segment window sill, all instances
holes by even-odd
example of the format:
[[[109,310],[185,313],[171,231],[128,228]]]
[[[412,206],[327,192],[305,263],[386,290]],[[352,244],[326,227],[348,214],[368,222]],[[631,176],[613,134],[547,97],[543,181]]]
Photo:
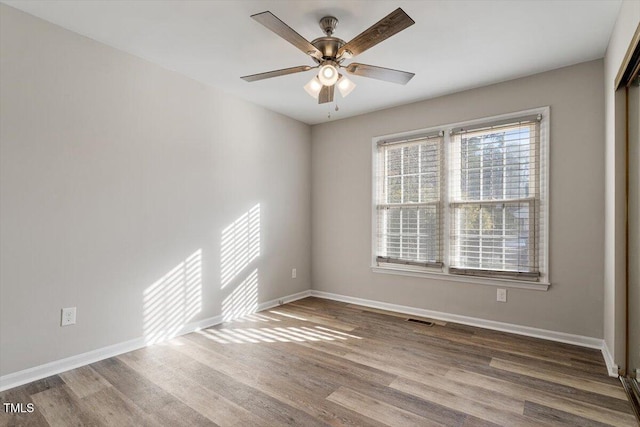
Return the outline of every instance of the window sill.
[[[418,271],[399,268],[371,266],[372,271],[376,273],[397,275],[435,279],[449,281],[477,284],[483,285],[525,289],[540,291],[547,291],[552,283],[544,282],[525,282],[521,280],[517,280],[497,278],[486,278],[470,276],[454,275],[441,272]]]

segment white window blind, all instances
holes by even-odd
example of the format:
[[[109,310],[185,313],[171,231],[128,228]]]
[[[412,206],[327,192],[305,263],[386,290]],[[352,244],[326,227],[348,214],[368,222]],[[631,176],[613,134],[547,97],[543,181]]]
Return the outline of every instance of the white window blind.
[[[537,280],[540,273],[540,236],[543,223],[540,219],[541,205],[541,176],[540,123],[540,115],[452,130],[449,151],[449,272],[454,274],[481,275]]]
[[[418,267],[442,268],[443,207],[442,203],[443,145],[442,132],[435,134],[399,140],[379,142],[377,146],[377,165],[376,214],[377,218],[376,235],[376,261],[378,265],[389,263]]]

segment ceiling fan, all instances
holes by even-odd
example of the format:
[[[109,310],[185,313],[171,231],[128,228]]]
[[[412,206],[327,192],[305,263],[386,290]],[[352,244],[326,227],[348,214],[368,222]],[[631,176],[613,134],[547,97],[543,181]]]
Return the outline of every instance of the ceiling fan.
[[[347,43],[333,35],[338,19],[332,16],[326,16],[320,19],[319,23],[326,36],[317,38],[310,42],[303,37],[269,11],[256,14],[251,17],[308,55],[318,65],[314,66],[304,65],[240,77],[245,81],[251,82],[279,76],[308,71],[319,67],[319,72],[304,88],[312,96],[318,99],[319,104],[333,102],[336,84],[343,97],[347,96],[355,87],[354,83],[340,73],[340,69],[351,75],[371,78],[401,84],[407,84],[415,74],[408,72],[364,64],[354,63],[343,65],[343,61],[350,59],[414,24],[415,23],[402,9],[398,8]]]

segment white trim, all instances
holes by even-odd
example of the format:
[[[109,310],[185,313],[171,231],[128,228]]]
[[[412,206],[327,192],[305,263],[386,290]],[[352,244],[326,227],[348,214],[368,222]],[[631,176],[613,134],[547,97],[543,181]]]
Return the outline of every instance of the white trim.
[[[550,137],[551,121],[550,106],[541,107],[543,118],[540,125],[540,136],[544,135],[544,142],[540,143],[541,154],[540,167],[544,166],[545,172],[540,171],[540,178],[544,180],[540,189],[541,190],[540,199],[544,204],[543,226],[544,226],[543,234],[540,235],[543,254],[543,265],[540,266],[543,274],[540,279],[550,283],[550,261],[549,257],[550,237],[550,168],[550,156],[551,142]],[[544,155],[544,161],[542,158]]]
[[[618,371],[619,367],[615,363],[613,357],[610,352],[607,345],[606,341],[603,340],[603,344],[601,350],[608,372],[609,376],[614,377],[618,377],[619,375]]]
[[[312,292],[311,290],[305,290],[291,295],[276,299],[275,299],[258,304],[257,312],[263,311],[267,309],[298,300],[305,298],[310,297]]]
[[[134,339],[51,362],[5,375],[0,377],[0,392],[28,383],[102,360],[145,347],[149,345],[143,336]],[[165,339],[172,338],[223,323],[223,317],[219,315],[193,322],[183,326],[176,334]],[[290,302],[310,296],[312,291],[307,290],[294,294],[264,302],[258,305],[257,311],[261,311],[278,305]]]
[[[376,273],[397,275],[435,279],[447,281],[470,283],[485,285],[534,290],[539,291],[547,291],[551,285],[550,283],[532,282],[500,278],[487,278],[455,275],[442,272],[412,270],[405,268],[382,267],[378,266],[371,266],[372,272]]]
[[[548,330],[513,324],[465,316],[394,304],[325,292],[312,290],[311,295],[316,297],[349,303],[375,308],[439,320],[448,321],[488,329],[511,333],[531,337],[538,338],[580,346],[589,348],[602,349],[604,344],[602,339]]]

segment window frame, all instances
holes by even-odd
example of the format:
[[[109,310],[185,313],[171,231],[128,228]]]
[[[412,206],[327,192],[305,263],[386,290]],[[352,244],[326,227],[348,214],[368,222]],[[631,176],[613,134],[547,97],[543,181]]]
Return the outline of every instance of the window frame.
[[[392,274],[405,276],[429,278],[457,282],[547,291],[551,284],[549,270],[549,161],[550,107],[546,106],[516,112],[470,120],[380,136],[372,138],[372,152],[371,255],[371,268],[374,273]],[[454,129],[519,119],[530,115],[541,115],[542,119],[539,124],[539,147],[540,151],[539,190],[540,215],[542,220],[537,252],[540,259],[539,266],[540,274],[537,281],[532,281],[494,276],[481,276],[450,273],[450,244],[451,236],[450,219],[452,210],[449,190],[450,174],[449,161]],[[378,222],[377,218],[378,174],[378,144],[384,141],[418,138],[430,134],[444,132],[442,151],[442,174],[441,191],[442,213],[443,217],[441,234],[443,268],[396,264],[378,264],[377,255],[377,232]]]

